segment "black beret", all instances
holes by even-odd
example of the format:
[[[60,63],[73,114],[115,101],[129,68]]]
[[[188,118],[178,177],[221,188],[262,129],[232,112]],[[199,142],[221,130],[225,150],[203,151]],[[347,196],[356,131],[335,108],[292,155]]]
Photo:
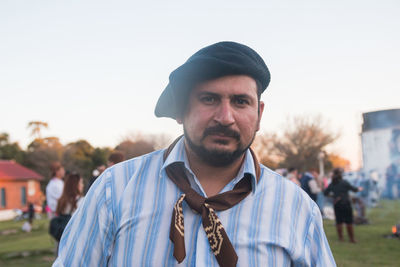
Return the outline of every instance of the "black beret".
[[[190,91],[196,84],[228,75],[248,75],[256,80],[260,94],[266,89],[270,81],[270,73],[264,61],[254,50],[247,46],[234,42],[229,42],[225,41],[214,44],[201,49],[189,58],[186,62],[171,73],[169,77],[169,82],[159,98],[155,110],[156,117],[169,117],[175,119],[177,115],[180,115],[182,110],[185,106]]]

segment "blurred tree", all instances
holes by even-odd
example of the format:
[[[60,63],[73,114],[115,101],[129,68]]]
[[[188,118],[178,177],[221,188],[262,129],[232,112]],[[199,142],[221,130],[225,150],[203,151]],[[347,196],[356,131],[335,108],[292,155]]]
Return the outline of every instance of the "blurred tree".
[[[64,151],[62,158],[62,163],[64,167],[67,171],[73,172],[77,172],[85,179],[90,179],[92,171],[95,167],[92,160],[94,149],[86,140],[78,140],[80,141],[73,142],[66,145]]]
[[[101,148],[98,147],[93,150],[92,159],[93,166],[96,167],[102,165],[107,165],[108,158],[112,151],[111,149],[107,147]]]
[[[28,167],[34,170],[40,174],[45,177],[45,179],[42,185],[45,186],[51,177],[50,166],[51,163],[57,161],[61,161],[61,157],[63,152],[63,145],[59,141],[58,137],[48,137],[43,139],[37,138],[29,144],[27,150],[25,159],[23,164]]]
[[[166,134],[150,134],[152,135],[148,135],[145,139],[146,140],[150,143],[152,143],[155,150],[163,149],[168,147],[173,140],[172,140],[171,136],[170,136]]]
[[[138,141],[144,141],[149,144],[153,145],[153,150],[157,150],[165,148],[169,146],[175,138],[172,138],[170,135],[162,133],[160,135],[159,133],[153,134],[144,134],[140,132],[132,132],[123,137],[121,143],[125,141],[129,141],[134,143]]]
[[[133,140],[135,141],[129,140],[125,140],[115,147],[115,151],[116,150],[123,152],[125,156],[125,159],[128,159],[146,154],[151,152],[155,150],[154,145],[148,141],[141,139],[137,140]]]
[[[252,148],[256,154],[260,163],[272,169],[276,169],[280,160],[280,159],[276,154],[272,153],[274,150],[273,143],[276,139],[276,135],[274,134],[263,133],[258,135],[257,135],[252,145]]]
[[[25,152],[20,148],[18,142],[10,143],[9,139],[9,135],[6,133],[0,133],[0,159],[7,160],[14,160],[17,162],[22,164],[24,160],[25,154]]]
[[[31,136],[33,136],[37,139],[41,139],[41,129],[44,128],[48,128],[48,124],[47,122],[37,121],[30,121],[28,124],[27,128],[31,128]]]
[[[326,146],[334,142],[340,135],[331,131],[326,125],[320,116],[296,116],[287,119],[287,126],[283,130],[282,136],[273,135],[270,139],[271,144],[271,153],[280,159],[278,167],[295,167],[302,171],[308,170],[312,168],[318,169],[318,154],[326,148]],[[328,167],[329,167],[329,164],[324,164]]]
[[[336,154],[332,153],[328,155],[328,161],[331,162],[332,166],[332,168],[343,168],[344,170],[348,170],[350,167],[350,161]]]
[[[0,146],[3,146],[9,143],[9,134],[4,132],[2,133],[0,133]]]

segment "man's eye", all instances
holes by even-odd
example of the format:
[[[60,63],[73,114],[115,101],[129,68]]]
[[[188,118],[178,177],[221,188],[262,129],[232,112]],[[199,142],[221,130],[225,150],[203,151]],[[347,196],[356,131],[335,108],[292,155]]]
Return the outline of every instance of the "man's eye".
[[[246,99],[242,98],[237,98],[233,101],[235,101],[235,104],[240,105],[248,105],[249,103],[250,102]]]
[[[215,97],[211,96],[203,96],[201,99],[202,102],[207,104],[211,104],[215,102]]]

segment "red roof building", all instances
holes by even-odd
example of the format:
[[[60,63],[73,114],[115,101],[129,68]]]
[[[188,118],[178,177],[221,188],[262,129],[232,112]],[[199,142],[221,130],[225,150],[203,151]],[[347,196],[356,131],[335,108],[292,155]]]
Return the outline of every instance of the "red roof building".
[[[26,209],[29,203],[31,203],[40,207],[43,200],[43,194],[40,188],[40,181],[42,181],[43,177],[37,173],[11,160],[0,160],[0,210],[13,209]]]

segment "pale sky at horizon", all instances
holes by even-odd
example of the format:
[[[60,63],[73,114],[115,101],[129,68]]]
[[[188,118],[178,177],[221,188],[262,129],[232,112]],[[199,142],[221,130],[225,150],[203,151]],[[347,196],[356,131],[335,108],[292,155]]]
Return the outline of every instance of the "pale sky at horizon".
[[[181,127],[170,119],[159,119],[154,116],[155,103],[167,83],[169,74],[201,47],[223,40],[233,40],[250,46],[263,57],[271,72],[271,84],[262,97],[266,105],[261,126],[262,131],[277,132],[283,127],[288,116],[311,114],[319,114],[330,123],[330,128],[341,132],[341,138],[331,147],[335,152],[352,161],[353,168],[359,164],[361,151],[359,137],[363,112],[395,108],[400,108],[399,72],[400,68],[400,2],[395,0],[385,1],[340,0],[327,2],[314,0],[296,1],[146,1],[19,1],[0,1],[0,115],[0,131],[9,133],[12,141],[18,141],[23,148],[32,140],[26,127],[30,120],[48,121],[50,128],[43,131],[43,136],[58,136],[63,144],[85,138],[94,146],[115,146],[125,136],[135,132],[150,133],[166,133],[174,137],[181,133]]]

